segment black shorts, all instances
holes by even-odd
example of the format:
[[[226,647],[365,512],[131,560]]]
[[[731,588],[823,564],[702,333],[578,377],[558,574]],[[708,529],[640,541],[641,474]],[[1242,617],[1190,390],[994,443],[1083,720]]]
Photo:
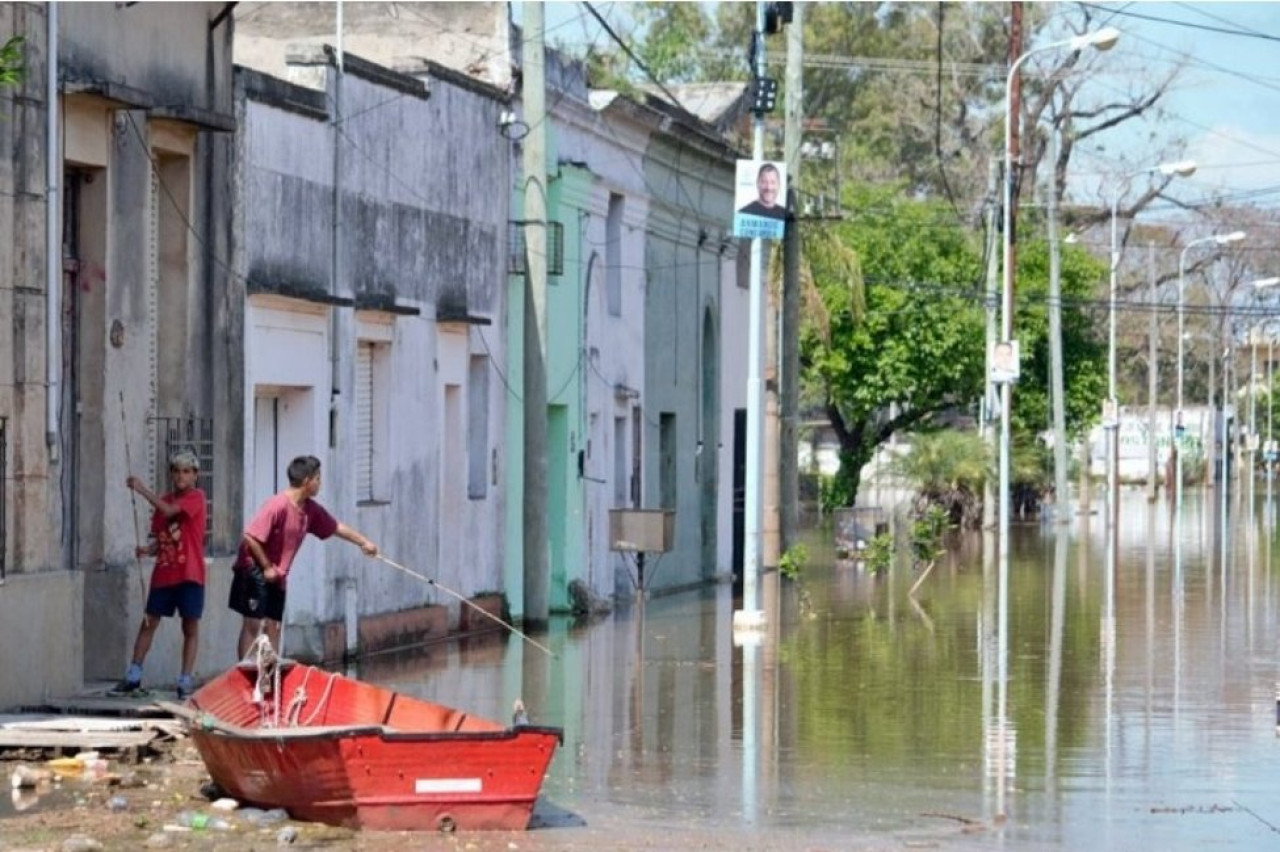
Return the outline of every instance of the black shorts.
[[[250,569],[236,569],[230,589],[229,607],[247,618],[257,619],[265,618],[282,623],[285,605],[285,590],[278,584],[265,581],[262,570],[256,566]]]

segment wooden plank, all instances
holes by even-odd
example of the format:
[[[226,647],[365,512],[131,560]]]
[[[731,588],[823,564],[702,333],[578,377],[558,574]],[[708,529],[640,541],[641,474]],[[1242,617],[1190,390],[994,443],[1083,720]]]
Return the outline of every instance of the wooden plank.
[[[22,714],[0,716],[0,729],[11,730],[97,731],[118,731],[141,730],[148,726],[150,720],[113,717],[94,717],[74,715]]]
[[[154,731],[36,731],[0,730],[0,749],[15,749],[22,748],[45,749],[75,748],[82,749],[123,749],[138,748],[151,742],[158,734]]]
[[[50,699],[45,705],[49,710],[66,714],[93,715],[111,715],[123,717],[155,717],[168,715],[153,699],[95,696],[80,696],[68,698]]]

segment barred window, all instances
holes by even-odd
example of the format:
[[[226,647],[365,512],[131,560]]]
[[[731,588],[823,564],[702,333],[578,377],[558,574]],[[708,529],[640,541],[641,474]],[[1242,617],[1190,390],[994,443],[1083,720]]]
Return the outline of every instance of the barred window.
[[[187,450],[194,452],[200,463],[199,487],[205,493],[207,502],[206,535],[211,535],[216,508],[214,498],[214,443],[212,418],[184,417],[156,417],[150,419],[156,454],[153,470],[154,478],[153,488],[160,494],[168,493],[173,486],[168,474],[170,458],[177,452]]]

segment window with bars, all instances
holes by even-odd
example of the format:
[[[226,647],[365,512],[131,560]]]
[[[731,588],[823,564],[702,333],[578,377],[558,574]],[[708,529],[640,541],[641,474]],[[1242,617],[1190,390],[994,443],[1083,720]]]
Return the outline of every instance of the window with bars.
[[[610,316],[621,316],[622,306],[622,248],[625,199],[621,194],[611,193],[609,198],[606,222],[606,302]]]
[[[356,495],[359,502],[385,502],[389,500],[388,403],[388,375],[390,351],[389,343],[371,339],[360,339],[357,346],[354,389]]]
[[[468,498],[481,500],[487,496],[487,463],[489,451],[489,358],[484,355],[472,355],[470,359],[467,390],[468,420]]]
[[[521,220],[510,220],[509,225],[508,258],[508,273],[514,275],[523,274],[526,270],[526,245],[525,232],[527,228],[543,226],[542,222],[529,222]],[[545,222],[546,234],[546,256],[547,276],[560,276],[564,274],[564,229],[560,222]]]
[[[169,493],[173,485],[169,475],[169,459],[178,451],[189,450],[195,453],[200,463],[198,486],[205,494],[207,503],[206,536],[211,536],[216,508],[213,497],[214,487],[214,443],[212,418],[184,417],[155,417],[150,419],[155,450],[153,473],[153,489],[159,494]]]

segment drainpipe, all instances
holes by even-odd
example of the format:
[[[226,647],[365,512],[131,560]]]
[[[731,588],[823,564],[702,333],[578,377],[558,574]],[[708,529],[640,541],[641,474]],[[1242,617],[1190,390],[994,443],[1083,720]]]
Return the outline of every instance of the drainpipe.
[[[336,299],[341,296],[342,237],[342,173],[341,152],[342,90],[344,68],[343,1],[338,0],[336,7],[336,39],[333,121],[333,169],[332,173],[333,193],[333,213],[331,243],[331,295]],[[331,374],[330,421],[329,440],[331,450],[337,447],[336,417],[338,397],[340,393],[340,365],[338,308],[336,302],[331,306],[330,333],[330,358]]]
[[[46,154],[47,179],[46,196],[46,438],[50,464],[59,462],[59,416],[61,365],[61,240],[59,195],[61,163],[58,127],[58,2],[48,2],[47,7]]]
[[[344,17],[343,0],[336,2],[334,102],[333,149],[333,212],[331,254],[331,294],[335,300],[330,309],[330,345],[331,391],[329,411],[329,442],[331,451],[337,449],[338,402],[341,390],[340,324],[337,300],[342,294],[341,279],[344,255],[342,239],[342,99],[344,70]],[[352,571],[344,571],[340,583],[343,599],[343,613],[345,640],[345,659],[351,659],[359,650],[358,630],[359,608],[356,579]]]

